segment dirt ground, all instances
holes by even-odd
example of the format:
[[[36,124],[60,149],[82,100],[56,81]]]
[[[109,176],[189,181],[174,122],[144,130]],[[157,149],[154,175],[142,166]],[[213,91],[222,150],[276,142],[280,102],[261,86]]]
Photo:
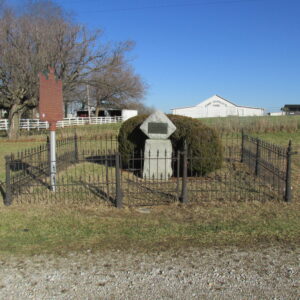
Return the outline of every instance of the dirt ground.
[[[166,299],[300,299],[300,247],[273,247],[254,249],[227,248],[217,249],[193,249],[155,253],[130,253],[119,250],[103,253],[93,253],[89,250],[84,253],[70,253],[63,257],[43,255],[24,258],[8,257],[0,259],[0,299]]]

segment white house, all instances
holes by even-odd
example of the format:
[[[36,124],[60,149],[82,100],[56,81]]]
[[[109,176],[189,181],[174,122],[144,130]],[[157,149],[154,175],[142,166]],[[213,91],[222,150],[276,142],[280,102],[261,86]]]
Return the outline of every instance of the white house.
[[[138,115],[138,111],[137,110],[133,110],[123,109],[122,112],[122,121],[126,121],[128,119]]]
[[[282,116],[286,115],[286,112],[282,111],[280,112],[272,112],[268,113],[268,115],[273,116]]]
[[[194,118],[222,117],[233,116],[261,116],[265,113],[263,108],[259,108],[244,106],[237,105],[228,100],[225,99],[217,95],[215,95],[203,101],[195,106],[189,107],[175,108],[171,109],[172,114],[186,116]]]

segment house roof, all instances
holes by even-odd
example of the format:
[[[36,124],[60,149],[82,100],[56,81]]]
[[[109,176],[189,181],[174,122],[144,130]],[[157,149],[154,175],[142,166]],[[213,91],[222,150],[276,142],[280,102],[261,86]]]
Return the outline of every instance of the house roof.
[[[211,97],[204,100],[198,104],[194,106],[190,106],[182,107],[173,108],[170,110],[180,109],[187,108],[191,108],[196,107],[200,104],[209,99],[215,96],[216,96],[221,99],[237,107],[253,108],[254,109],[264,109],[262,108],[254,107],[239,105],[236,104],[231,101],[228,100],[216,94],[212,96]]]
[[[300,104],[286,104],[285,103],[284,108],[299,108],[300,110]]]

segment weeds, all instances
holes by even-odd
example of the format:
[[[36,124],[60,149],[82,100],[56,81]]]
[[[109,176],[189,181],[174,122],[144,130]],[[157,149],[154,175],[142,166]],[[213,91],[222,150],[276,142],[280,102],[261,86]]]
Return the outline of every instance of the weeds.
[[[300,116],[265,116],[261,117],[237,117],[215,118],[211,118],[201,119],[205,124],[214,128],[219,132],[226,133],[240,132],[243,129],[247,133],[266,133],[289,132],[287,133],[297,132],[300,128]]]

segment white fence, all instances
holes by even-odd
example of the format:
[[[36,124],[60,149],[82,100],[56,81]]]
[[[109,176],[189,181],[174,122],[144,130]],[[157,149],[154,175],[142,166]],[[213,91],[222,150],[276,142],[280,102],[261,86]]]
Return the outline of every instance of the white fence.
[[[4,119],[0,119],[0,130],[7,130],[8,128],[8,120]]]
[[[62,128],[72,126],[82,125],[95,124],[106,124],[122,122],[122,117],[79,117],[77,118],[66,118],[61,121],[57,121],[57,126],[58,128]],[[37,129],[37,130],[50,128],[48,122],[41,121],[38,119],[21,119],[20,122],[20,128],[26,130]],[[8,130],[9,126],[9,121],[6,119],[0,119],[0,130]]]
[[[66,118],[61,121],[58,121],[57,123],[57,127],[63,128],[64,127],[80,125],[93,124],[105,124],[122,122],[122,117],[79,117],[77,118]]]

